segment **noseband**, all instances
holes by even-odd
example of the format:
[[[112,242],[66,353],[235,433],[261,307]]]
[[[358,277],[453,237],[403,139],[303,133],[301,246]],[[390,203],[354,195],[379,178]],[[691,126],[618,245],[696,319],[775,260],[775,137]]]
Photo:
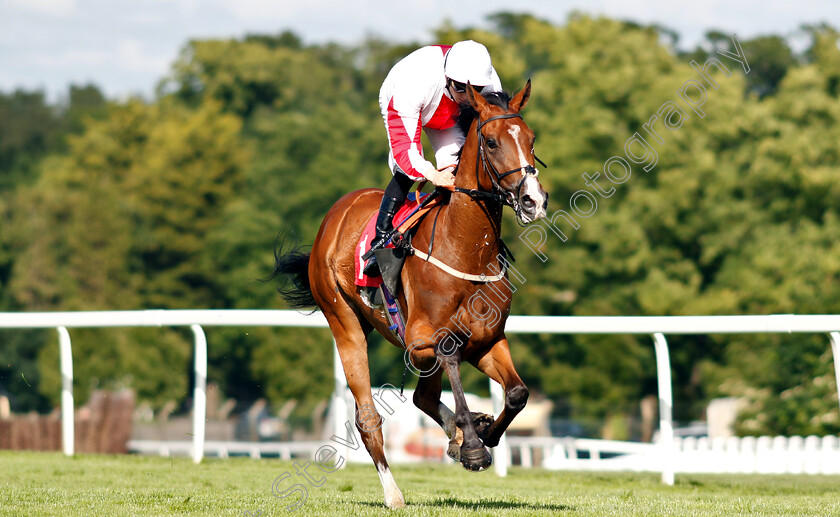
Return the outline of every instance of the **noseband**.
[[[520,113],[507,113],[494,116],[477,123],[476,130],[478,141],[478,152],[476,158],[476,185],[480,185],[479,176],[479,160],[486,171],[490,171],[490,178],[494,189],[490,192],[474,189],[465,189],[457,187],[453,191],[466,194],[476,199],[487,199],[502,205],[512,206],[518,217],[521,210],[518,200],[521,188],[529,174],[537,175],[537,171],[534,166],[528,165],[504,172],[500,174],[492,163],[488,160],[486,150],[486,139],[481,130],[484,125],[495,120],[515,118],[522,118]],[[525,174],[517,185],[515,193],[502,188],[500,184],[505,177],[523,170]],[[548,166],[534,154],[535,159],[544,167]]]

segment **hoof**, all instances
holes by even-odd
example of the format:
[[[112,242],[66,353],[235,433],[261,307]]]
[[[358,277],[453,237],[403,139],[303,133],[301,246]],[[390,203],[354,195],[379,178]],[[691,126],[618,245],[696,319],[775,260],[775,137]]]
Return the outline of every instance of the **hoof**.
[[[460,462],[460,444],[455,442],[453,439],[449,443],[447,451],[447,455],[456,462]]]
[[[475,430],[479,438],[483,442],[485,441],[486,433],[495,420],[493,416],[484,413],[472,412],[471,414]]]
[[[386,508],[393,510],[404,508],[407,506],[403,498],[400,493],[400,498],[390,501],[386,501]]]
[[[460,450],[463,443],[463,431],[459,428],[455,427],[455,435],[450,440],[447,451],[447,455],[451,458],[456,462],[460,462]]]
[[[492,457],[485,447],[483,446],[477,449],[466,450],[462,448],[460,452],[460,461],[463,467],[469,471],[478,472],[487,469],[492,463]]]

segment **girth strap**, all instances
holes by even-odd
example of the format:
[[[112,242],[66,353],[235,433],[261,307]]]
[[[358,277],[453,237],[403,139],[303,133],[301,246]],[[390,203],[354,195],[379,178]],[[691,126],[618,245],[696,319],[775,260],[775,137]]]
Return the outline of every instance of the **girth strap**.
[[[450,275],[466,280],[476,282],[494,282],[504,279],[507,268],[506,262],[502,261],[500,273],[496,275],[488,276],[483,274],[479,275],[464,273],[452,268],[436,258],[426,254],[413,247],[411,249],[414,255],[434,265]]]

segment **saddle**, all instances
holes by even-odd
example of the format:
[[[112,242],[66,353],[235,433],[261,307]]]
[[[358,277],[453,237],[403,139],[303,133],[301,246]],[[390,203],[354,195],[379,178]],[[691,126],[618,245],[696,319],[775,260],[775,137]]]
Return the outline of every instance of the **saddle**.
[[[387,263],[392,261],[391,257],[402,255],[393,250],[407,250],[410,246],[410,236],[422,219],[433,209],[445,203],[446,198],[437,192],[427,193],[409,193],[406,200],[394,216],[393,223],[394,229],[386,245],[382,248],[373,252],[379,263],[380,251],[385,258],[385,264],[380,262],[380,271],[389,269]],[[373,212],[364,229],[356,246],[355,261],[355,285],[362,287],[377,287],[383,283],[383,279],[390,281],[388,273],[374,276],[364,274],[364,260],[370,252],[370,244],[376,235],[375,228],[377,212]],[[396,288],[396,284],[391,286]]]
[[[447,198],[438,191],[426,194],[418,192],[409,194],[406,201],[394,216],[394,230],[385,246],[373,251],[379,266],[380,275],[374,276],[363,274],[365,257],[370,251],[370,244],[374,238],[377,212],[372,214],[356,246],[355,261],[355,284],[363,289],[363,296],[370,306],[384,306],[391,329],[404,344],[404,318],[396,297],[399,287],[401,269],[405,259],[410,253],[411,248],[410,244],[411,236],[419,223],[431,210],[445,203]]]

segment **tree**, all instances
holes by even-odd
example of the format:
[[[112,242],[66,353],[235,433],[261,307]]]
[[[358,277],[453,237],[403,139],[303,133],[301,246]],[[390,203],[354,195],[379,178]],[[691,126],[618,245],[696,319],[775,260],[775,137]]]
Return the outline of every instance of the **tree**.
[[[91,122],[83,134],[71,139],[69,153],[46,161],[39,179],[32,187],[19,191],[15,223],[23,249],[14,267],[10,287],[16,303],[31,310],[84,310],[203,307],[215,307],[215,271],[206,268],[204,240],[207,234],[220,223],[224,206],[237,190],[241,168],[247,159],[239,142],[239,122],[209,103],[194,111],[163,102],[152,107],[133,101],[121,106],[114,106],[108,119]],[[75,375],[77,388],[120,383],[137,388],[139,396],[161,403],[170,398],[178,399],[184,391],[191,342],[179,331],[133,330],[119,331],[77,331],[81,339],[74,339],[74,348],[81,358]],[[57,348],[45,345],[40,354],[41,392],[55,399],[58,383]],[[182,375],[173,375],[158,368],[162,364],[172,365]]]
[[[783,38],[768,34],[742,43],[751,71],[714,50],[731,47],[731,35],[710,31],[707,46],[685,55],[674,55],[675,36],[666,29],[574,13],[562,26],[525,14],[499,13],[485,30],[444,24],[433,33],[437,44],[472,38],[486,43],[504,85],[514,91],[531,77],[534,90],[524,118],[538,136],[536,151],[550,166],[540,170],[540,180],[551,195],[549,213],[575,213],[570,198],[586,190],[595,200],[589,214],[575,215],[577,227],[558,216],[554,220],[563,237],[541,223],[548,236],[539,258],[520,238],[522,231],[507,214],[503,237],[515,253],[517,270],[527,278],[514,297],[513,313],[564,315],[656,315],[838,312],[837,229],[840,54],[837,31],[825,25],[806,28],[814,42],[802,56],[793,55]],[[342,194],[358,188],[385,185],[387,145],[377,102],[379,86],[393,63],[416,47],[372,39],[355,48],[333,44],[307,46],[293,33],[188,43],[151,106],[135,101],[102,107],[95,90],[71,89],[70,103],[89,115],[76,117],[71,108],[45,109],[37,98],[17,100],[31,109],[34,140],[48,134],[51,115],[78,129],[78,136],[27,155],[26,138],[10,148],[34,158],[0,198],[0,276],[5,304],[17,310],[162,307],[283,308],[271,285],[259,281],[271,272],[276,235],[310,245],[327,210]],[[747,396],[752,403],[740,426],[742,432],[836,432],[825,338],[685,336],[671,338],[677,419],[698,419],[709,396]],[[631,429],[617,425],[636,412],[639,400],[656,392],[653,346],[645,336],[512,336],[514,358],[531,390],[557,402],[557,416],[606,420],[612,437],[629,437]],[[210,370],[227,394],[244,400],[266,396],[276,405],[295,398],[306,413],[330,392],[332,351],[328,334],[290,329],[224,329],[210,333]],[[79,386],[131,385],[152,401],[184,397],[190,337],[179,331],[73,332],[78,352],[92,358],[79,370]],[[625,145],[637,133],[657,152],[655,167],[633,162],[624,181],[609,181],[603,167],[612,156],[626,157]],[[372,340],[373,382],[398,382],[402,370],[399,351]],[[58,393],[53,337],[39,337],[43,393]],[[704,104],[695,111],[680,94],[693,80],[704,86]],[[704,78],[688,62],[704,63],[712,56],[724,63],[731,75],[712,70]],[[484,393],[487,379],[465,367],[464,386]],[[682,112],[678,127],[664,127],[662,109],[674,105]],[[17,382],[17,365],[0,370],[0,382]],[[6,348],[32,361],[32,348],[15,345]],[[168,379],[154,368],[161,362],[180,372]],[[598,175],[599,190],[582,175]]]
[[[9,191],[23,181],[32,181],[34,166],[45,153],[58,145],[61,134],[60,118],[55,109],[47,105],[43,91],[30,92],[17,90],[10,94],[0,94],[0,192]]]
[[[348,58],[352,52],[337,47],[309,48],[250,37],[243,41],[195,42],[176,66],[175,80],[183,84],[174,97],[185,103],[220,101],[224,110],[237,113],[244,120],[243,136],[253,153],[238,199],[224,207],[223,222],[210,233],[207,240],[220,288],[215,298],[232,308],[255,308],[284,307],[271,284],[259,282],[272,271],[275,239],[281,232],[290,243],[311,244],[326,212],[339,197],[356,188],[384,184],[387,178],[385,135],[374,94],[367,98],[360,93],[373,90]],[[218,337],[210,352],[211,368],[227,393],[247,400],[267,395],[278,405],[291,398],[300,401],[299,412],[306,413],[332,389],[331,353],[329,333],[291,329],[271,330],[234,329]],[[371,50],[365,66],[381,68],[371,61],[381,58]]]

